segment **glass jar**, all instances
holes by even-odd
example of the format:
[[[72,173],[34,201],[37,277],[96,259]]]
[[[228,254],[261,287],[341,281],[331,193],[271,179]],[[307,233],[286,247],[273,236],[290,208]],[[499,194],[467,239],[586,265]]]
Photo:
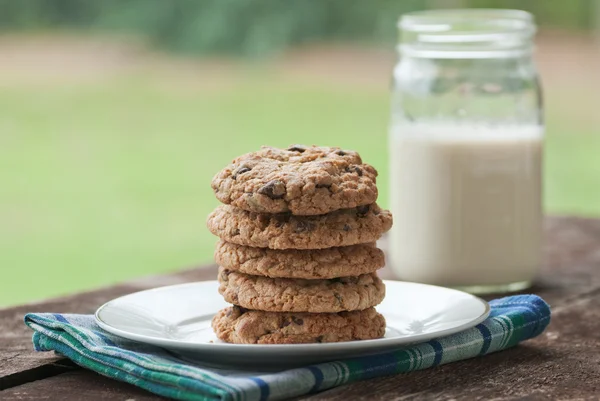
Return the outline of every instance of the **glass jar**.
[[[459,288],[476,293],[514,291],[529,287],[540,265],[542,210],[542,157],[543,117],[540,85],[532,54],[535,25],[531,14],[517,10],[464,9],[419,12],[403,15],[399,23],[401,41],[399,46],[400,60],[394,70],[391,122],[389,137],[391,207],[394,217],[388,263],[399,279]]]

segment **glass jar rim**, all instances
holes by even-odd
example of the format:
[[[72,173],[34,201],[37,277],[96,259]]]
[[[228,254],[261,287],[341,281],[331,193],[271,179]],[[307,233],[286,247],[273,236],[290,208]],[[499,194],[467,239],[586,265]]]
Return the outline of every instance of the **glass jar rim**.
[[[459,22],[465,22],[521,21],[520,26],[534,26],[534,18],[532,14],[524,10],[510,9],[473,8],[471,9],[448,9],[426,10],[411,12],[403,14],[398,22],[398,28],[405,30],[424,31],[435,32],[448,30],[448,24]]]
[[[443,9],[412,12],[402,15],[398,23],[398,27],[401,32],[401,37],[399,49],[401,53],[424,57],[440,57],[444,58],[455,57],[513,57],[532,52],[532,38],[536,32],[536,28],[533,15],[527,11],[504,9]]]

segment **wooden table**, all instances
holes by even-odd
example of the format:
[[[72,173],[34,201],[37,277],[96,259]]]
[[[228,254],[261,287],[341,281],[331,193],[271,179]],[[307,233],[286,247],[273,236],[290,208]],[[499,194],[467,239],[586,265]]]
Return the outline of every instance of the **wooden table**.
[[[560,217],[547,218],[545,260],[540,281],[531,291],[543,296],[552,306],[552,322],[544,334],[515,348],[487,356],[416,372],[371,380],[348,385],[303,398],[311,400],[344,400],[361,398],[370,400],[491,398],[532,400],[552,398],[571,399],[600,399],[600,220]],[[31,350],[31,331],[22,323],[25,312],[92,313],[99,305],[117,296],[153,287],[216,278],[216,266],[208,266],[169,275],[138,280],[113,287],[52,300],[0,310],[0,400],[70,400],[74,399],[101,400],[156,400],[160,398],[128,384],[115,381],[77,367],[68,361],[49,353],[36,353]]]

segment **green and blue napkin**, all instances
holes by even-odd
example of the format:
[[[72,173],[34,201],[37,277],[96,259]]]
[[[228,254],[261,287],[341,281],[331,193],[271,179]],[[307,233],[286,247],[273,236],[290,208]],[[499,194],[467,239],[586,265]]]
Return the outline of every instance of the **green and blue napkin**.
[[[251,401],[277,400],[325,390],[348,383],[371,378],[429,368],[439,365],[484,355],[509,348],[541,334],[550,322],[550,308],[540,297],[533,295],[517,295],[491,301],[491,314],[483,323],[459,333],[381,354],[319,364],[272,373],[263,373],[241,370],[216,368],[210,365],[182,360],[158,347],[138,343],[115,336],[103,330],[97,325],[92,315],[63,314],[53,313],[29,314],[25,316],[25,323],[34,330],[33,339],[34,348],[38,351],[54,351],[72,360],[79,365],[111,378],[129,383],[159,395],[181,400],[228,400]]]

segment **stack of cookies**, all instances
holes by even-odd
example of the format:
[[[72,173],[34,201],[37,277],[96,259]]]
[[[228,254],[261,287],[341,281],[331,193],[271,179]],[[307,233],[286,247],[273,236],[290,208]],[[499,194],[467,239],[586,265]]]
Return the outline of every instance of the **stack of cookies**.
[[[232,306],[220,311],[213,319],[212,326],[218,337],[225,342],[247,344],[332,342],[381,338],[385,331],[385,319],[373,308],[385,297],[385,287],[375,272],[385,264],[383,252],[375,246],[375,241],[392,226],[392,214],[377,207],[376,169],[363,162],[356,152],[333,148],[295,145],[285,149],[263,147],[260,151],[240,156],[213,178],[212,187],[218,199],[224,203],[211,213],[207,222],[210,231],[221,238],[214,255],[219,266],[219,292]]]

